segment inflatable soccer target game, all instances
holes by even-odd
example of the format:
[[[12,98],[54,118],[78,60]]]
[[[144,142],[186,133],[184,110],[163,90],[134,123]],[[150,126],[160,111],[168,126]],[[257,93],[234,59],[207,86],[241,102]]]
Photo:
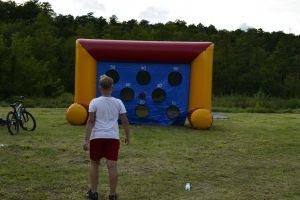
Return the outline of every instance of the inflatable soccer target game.
[[[67,112],[67,120],[72,124],[77,125],[85,123],[87,115],[81,116],[82,110],[87,109],[91,99],[101,96],[98,83],[100,75],[106,74],[114,80],[114,86],[112,96],[121,99],[126,107],[128,119],[131,124],[181,125],[184,125],[187,117],[193,117],[192,112],[199,109],[211,110],[212,82],[213,50],[214,45],[210,42],[169,42],[147,41],[102,40],[78,39],[76,43],[75,89],[75,95],[74,104],[70,106]]]

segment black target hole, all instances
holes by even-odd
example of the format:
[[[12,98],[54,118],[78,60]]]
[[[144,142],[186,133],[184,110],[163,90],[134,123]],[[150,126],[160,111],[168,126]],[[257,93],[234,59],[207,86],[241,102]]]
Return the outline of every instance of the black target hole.
[[[135,96],[134,90],[132,88],[126,87],[127,88],[123,88],[120,92],[120,96],[123,101],[126,102],[132,101],[134,98],[134,94]]]
[[[167,114],[168,118],[173,120],[174,119],[175,119],[179,116],[180,112],[179,108],[173,105],[171,107],[170,105],[167,109]]]
[[[108,70],[105,74],[113,79],[115,85],[117,82],[118,82],[120,77],[119,78],[119,74],[116,70],[110,69],[112,70]]]
[[[149,72],[145,71],[139,71],[136,76],[136,78],[137,82],[141,85],[147,85],[151,80],[151,74],[150,76]]]
[[[180,72],[174,71],[170,73],[168,77],[168,81],[171,86],[176,86],[181,84],[182,80],[182,76]]]
[[[157,88],[153,90],[152,94],[152,98],[154,102],[162,102],[164,101],[166,97],[166,93],[163,89],[159,88]]]
[[[147,106],[143,105],[138,105],[135,110],[136,116],[140,118],[146,118],[149,114],[149,110]]]

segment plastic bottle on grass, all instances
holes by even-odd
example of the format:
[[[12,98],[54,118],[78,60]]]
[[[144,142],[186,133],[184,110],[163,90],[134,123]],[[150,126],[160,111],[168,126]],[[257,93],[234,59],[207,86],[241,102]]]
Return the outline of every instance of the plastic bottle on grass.
[[[186,183],[185,188],[186,191],[190,191],[191,187],[191,184],[190,183]]]

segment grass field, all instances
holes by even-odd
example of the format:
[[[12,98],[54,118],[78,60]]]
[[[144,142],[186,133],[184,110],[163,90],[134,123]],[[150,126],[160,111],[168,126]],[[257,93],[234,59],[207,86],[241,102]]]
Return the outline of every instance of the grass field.
[[[131,126],[132,132],[131,143],[128,147],[122,143],[119,160],[119,182],[118,193],[121,200],[161,200],[242,199],[300,199],[300,114],[295,114],[217,113],[225,115],[228,119],[214,121],[214,125],[211,129],[206,131],[194,130],[188,127]],[[84,126],[71,126],[66,123],[64,115],[66,109],[48,109],[30,108],[37,120],[37,130],[33,132],[27,132],[21,131],[19,135],[13,136],[8,134],[6,127],[0,127],[0,144],[10,145],[5,147],[0,147],[0,200],[42,200],[84,199],[83,195],[88,188],[88,154],[82,150]],[[107,171],[103,165],[100,175],[101,184],[99,189],[102,199],[107,199],[108,191]],[[185,182],[190,182],[192,187],[190,192],[184,191]],[[8,108],[0,108],[0,117],[4,118]],[[121,138],[125,138],[122,131]]]

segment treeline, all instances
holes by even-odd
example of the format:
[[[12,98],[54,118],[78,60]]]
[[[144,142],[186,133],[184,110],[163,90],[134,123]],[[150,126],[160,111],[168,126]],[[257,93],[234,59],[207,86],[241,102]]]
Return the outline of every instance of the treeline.
[[[72,93],[74,89],[74,73],[75,41],[78,38],[118,39],[129,40],[183,41],[210,41],[215,43],[214,69],[213,80],[213,95],[245,95],[252,96],[258,94],[262,94],[273,97],[290,98],[300,98],[300,37],[292,34],[286,34],[282,32],[265,32],[260,29],[250,29],[246,32],[238,29],[234,31],[218,30],[212,25],[205,27],[201,23],[188,25],[185,21],[177,20],[173,22],[152,24],[145,20],[138,21],[134,19],[127,21],[120,22],[116,16],[112,16],[108,19],[101,17],[96,17],[91,13],[76,17],[69,15],[57,15],[49,3],[42,3],[37,0],[32,0],[20,5],[12,1],[5,2],[0,0],[0,97],[5,98],[21,94],[29,96],[42,97],[54,97],[66,92]]]

